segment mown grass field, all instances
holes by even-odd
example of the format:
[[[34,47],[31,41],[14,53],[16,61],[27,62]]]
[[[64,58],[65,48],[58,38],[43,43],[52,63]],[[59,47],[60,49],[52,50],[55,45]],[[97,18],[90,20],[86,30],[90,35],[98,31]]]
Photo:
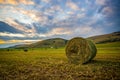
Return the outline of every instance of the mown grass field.
[[[52,49],[38,49],[40,48],[33,49],[29,49],[28,52],[25,52],[21,49],[10,49],[8,52],[8,49],[1,49],[0,52],[0,80],[120,80],[120,42],[114,42],[116,43],[98,44],[96,45],[98,50],[96,57],[90,63],[82,65],[78,65],[69,63],[66,56],[64,48]]]

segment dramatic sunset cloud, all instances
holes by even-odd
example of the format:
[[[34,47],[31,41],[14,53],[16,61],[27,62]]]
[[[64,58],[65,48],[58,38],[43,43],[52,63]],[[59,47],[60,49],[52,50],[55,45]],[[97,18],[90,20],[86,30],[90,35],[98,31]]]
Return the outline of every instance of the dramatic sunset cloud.
[[[5,42],[5,41],[0,39],[0,44],[4,44]]]
[[[109,33],[117,31],[120,31],[120,7],[119,9],[120,0],[0,0],[0,37],[1,43],[4,43],[4,40],[41,40],[49,38],[53,38],[58,37],[68,39],[79,36],[83,37],[87,37]]]
[[[15,5],[22,4],[29,5],[30,3],[30,5],[35,3],[34,2],[30,0],[0,0],[0,3],[3,4],[8,4]]]

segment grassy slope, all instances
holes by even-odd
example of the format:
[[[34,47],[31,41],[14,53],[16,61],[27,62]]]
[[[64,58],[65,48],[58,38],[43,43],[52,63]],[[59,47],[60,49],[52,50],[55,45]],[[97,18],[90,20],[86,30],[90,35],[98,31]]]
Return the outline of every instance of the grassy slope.
[[[100,80],[109,79],[107,80],[114,79],[120,79],[120,68],[119,70],[120,64],[120,49],[119,42],[115,43],[99,44],[96,45],[98,49],[98,53],[94,59],[94,60],[87,64],[83,65],[79,65],[71,64],[69,63],[65,54],[64,48],[56,49],[41,49],[37,48],[35,49],[31,49],[27,52],[25,52],[22,50],[17,49],[15,50],[10,51],[2,50],[0,52],[0,80],[6,80],[4,79],[11,80],[26,80],[24,79],[31,80],[53,80],[78,80],[83,79],[97,80],[102,79]]]
[[[113,42],[120,41],[120,31],[118,32],[116,32],[108,34],[100,35],[87,38],[90,39],[94,41],[96,43],[100,43]]]
[[[120,42],[114,42],[110,43],[98,44],[96,45],[98,49],[99,48],[115,48],[120,47]]]
[[[57,48],[65,46],[65,45],[67,41],[67,40],[60,38],[51,38],[53,39],[48,39],[41,41],[28,45],[28,47],[39,48],[51,48],[49,47]]]

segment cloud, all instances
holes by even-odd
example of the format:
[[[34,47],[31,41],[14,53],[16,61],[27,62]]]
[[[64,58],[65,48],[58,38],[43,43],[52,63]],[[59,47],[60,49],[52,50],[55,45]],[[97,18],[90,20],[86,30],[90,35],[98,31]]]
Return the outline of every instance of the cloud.
[[[0,39],[0,44],[4,44],[6,42],[4,40]]]
[[[96,0],[96,4],[102,5],[106,5],[106,1],[108,0]]]
[[[0,15],[0,20],[6,20],[4,19],[9,18],[20,21],[21,23],[30,24],[36,21],[38,18],[36,18],[35,14],[34,16],[34,11],[29,11],[22,8],[11,6],[0,6],[0,10],[1,14],[0,12],[1,17]],[[25,13],[27,14],[24,14]]]
[[[8,4],[15,5],[22,4],[29,5],[33,5],[35,3],[33,1],[29,0],[0,0],[0,4]]]
[[[104,16],[109,17],[113,15],[114,13],[114,12],[111,7],[105,7],[105,9],[104,7],[102,11],[103,15],[106,15]]]
[[[4,32],[0,32],[0,36],[4,36],[11,37],[23,37],[21,38],[26,37],[25,35],[21,34],[12,33]]]
[[[28,38],[29,39],[36,39],[40,38],[45,39],[45,38],[59,36],[64,38],[65,37],[70,38],[76,36],[82,36],[84,37],[97,34],[101,34],[110,29],[112,29],[112,28],[108,26],[118,26],[116,21],[120,22],[119,21],[119,12],[118,14],[119,8],[117,4],[119,2],[117,1],[107,0],[78,0],[80,1],[74,0],[0,0],[0,21],[6,22],[7,23],[12,26],[16,29],[20,30],[23,33],[21,34],[17,34],[11,33],[5,32],[3,35],[3,36],[10,37],[14,38],[18,36],[19,38],[24,39]],[[107,25],[105,24],[110,24],[111,22],[115,24],[111,25]],[[120,28],[116,27],[116,30]],[[109,4],[106,3],[108,2]],[[7,35],[10,34],[9,36]]]
[[[6,18],[5,22],[14,27],[14,28],[19,30],[23,32],[28,32],[27,28],[22,25],[19,24],[12,19],[10,18]]]
[[[44,33],[39,33],[41,34],[36,33],[33,37],[35,36],[39,38],[42,38],[40,37],[44,38],[56,36],[61,36],[71,34],[71,31],[67,28],[61,28],[63,27],[59,28],[55,28],[55,27],[48,32]]]
[[[35,3],[31,0],[19,0],[19,3],[27,5],[33,5]]]
[[[23,39],[28,38],[40,37],[44,37],[46,36],[42,36],[45,34],[41,34],[29,33],[30,34],[22,33],[24,34],[20,33],[14,33],[4,32],[0,32],[0,36],[5,37],[10,37],[14,39],[15,38],[19,38]]]
[[[44,14],[40,12],[32,10],[27,10],[19,8],[13,8],[12,6],[8,8],[10,9],[8,10],[7,11],[8,6],[6,6],[3,8],[0,9],[2,10],[0,14],[1,16],[0,15],[0,20],[5,22],[17,29],[23,32],[28,33],[36,33],[36,30],[33,24],[34,23],[38,22],[42,25],[46,25],[44,24],[48,23],[48,17],[46,16],[44,16]],[[15,15],[10,15],[13,14]]]
[[[36,30],[34,26],[32,25],[21,23],[11,18],[6,18],[5,22],[14,28],[20,31],[22,32],[20,33],[30,33],[28,34],[32,33],[30,34],[36,33]],[[27,28],[27,26],[28,26],[28,27]]]
[[[77,28],[73,28],[75,29],[70,31],[72,31],[72,35],[71,33],[70,37],[77,37],[78,36],[87,38],[85,37],[88,37],[98,35],[100,35],[104,33],[104,29],[103,31],[102,27],[98,26],[94,28],[94,27],[87,25],[81,26],[83,25],[79,26],[75,27]]]
[[[42,18],[41,19],[42,15],[41,17],[42,14],[41,13],[36,11],[30,10],[19,9],[21,14],[23,14],[29,16],[30,19],[34,21],[32,22],[40,21]]]
[[[24,21],[24,22],[23,21],[23,20],[20,21],[24,23],[25,23],[25,25],[28,19],[29,21],[28,20],[29,24],[30,24],[34,23],[39,22],[42,26],[47,24],[49,22],[48,17],[44,12],[41,12],[33,10],[29,10],[19,9],[21,15],[22,14],[23,14],[23,18],[25,18],[26,15],[26,18],[30,18],[25,20]]]
[[[84,37],[89,36],[87,35],[91,32],[89,31],[92,31],[92,27],[86,25],[85,27],[85,24],[83,28],[83,26],[77,26],[74,30],[73,32],[72,30],[73,37],[76,36],[84,36]],[[86,35],[87,36],[85,36],[85,35]]]
[[[68,1],[66,4],[68,7],[74,10],[79,10],[79,8],[77,4],[71,1]]]
[[[27,38],[32,38],[33,40],[36,36],[36,38],[42,38],[40,37],[44,38],[53,36],[58,35],[62,36],[60,35],[66,35],[71,33],[72,32],[67,30],[69,29],[63,28],[55,28],[50,31],[46,33],[35,33],[31,34],[33,33],[25,34],[12,33],[6,32],[0,32],[0,36],[6,37],[10,37],[14,39],[19,38],[23,39],[22,38],[24,39]]]
[[[3,44],[1,45],[5,44],[14,43],[20,43],[29,44],[40,41],[42,40],[38,40],[30,39],[31,40],[27,39],[23,40],[16,39],[8,40],[4,40],[0,39],[0,45]]]
[[[79,14],[75,15],[79,18],[85,18],[86,16],[86,14],[84,13]]]
[[[63,11],[61,7],[59,5],[55,5],[53,6],[52,6],[48,9],[52,10],[49,12],[53,12],[57,11],[62,12]]]
[[[53,35],[63,35],[70,34],[72,32],[67,30],[69,29],[65,28],[55,28],[53,29],[47,34],[48,36]]]
[[[11,4],[16,5],[17,3],[17,1],[15,0],[7,0],[6,2],[7,4]]]
[[[99,35],[106,34],[105,30],[102,28],[104,27],[98,26],[94,28],[92,26],[91,32],[90,30],[86,36],[85,34],[86,37],[95,36]]]
[[[43,2],[50,3],[50,0],[42,0]]]
[[[4,3],[4,0],[0,0],[0,3]]]

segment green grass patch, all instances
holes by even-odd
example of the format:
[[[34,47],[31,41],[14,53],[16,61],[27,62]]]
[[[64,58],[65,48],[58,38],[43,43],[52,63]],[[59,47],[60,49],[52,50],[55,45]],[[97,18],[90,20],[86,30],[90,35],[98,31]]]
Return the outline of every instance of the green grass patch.
[[[110,42],[112,43],[108,43],[96,44],[97,48],[107,48],[105,47],[109,48],[113,47],[112,48],[116,47],[114,48],[118,47],[116,48],[120,47],[120,42]]]

